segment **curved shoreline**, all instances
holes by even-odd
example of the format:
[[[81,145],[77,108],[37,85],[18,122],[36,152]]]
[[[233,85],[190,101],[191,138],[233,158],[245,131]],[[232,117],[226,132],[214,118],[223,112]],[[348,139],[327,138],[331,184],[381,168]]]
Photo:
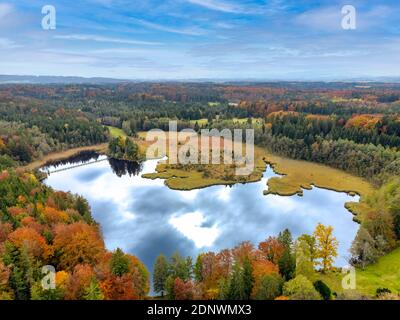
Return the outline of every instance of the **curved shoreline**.
[[[96,145],[88,146],[73,148],[62,151],[53,152],[46,155],[40,159],[32,162],[24,166],[18,167],[25,171],[34,171],[44,166],[49,162],[56,161],[65,160],[82,152],[87,151],[95,151],[101,154],[105,153],[107,149],[107,143],[104,143]]]
[[[165,185],[171,189],[184,191],[209,187],[217,185],[230,185],[252,183],[260,181],[267,166],[271,167],[275,174],[279,175],[268,180],[264,195],[272,194],[276,195],[285,196],[302,195],[304,190],[312,189],[313,186],[323,189],[350,194],[353,193],[360,196],[359,201],[346,203],[345,208],[351,212],[356,220],[362,219],[362,208],[361,201],[374,189],[366,180],[343,171],[322,164],[286,158],[271,153],[261,147],[257,147],[255,151],[257,156],[255,168],[256,174],[252,177],[242,181],[232,180],[224,180],[222,177],[202,178],[197,171],[190,172],[181,170],[171,170],[167,168],[163,168],[162,164],[157,165],[156,172],[142,175],[144,178],[153,179],[164,179]],[[20,168],[27,171],[35,171],[50,162],[64,160],[85,151],[94,151],[100,154],[107,154],[107,143],[97,145],[74,148],[63,151],[51,153],[40,159]],[[138,141],[144,148],[148,147],[141,141]]]

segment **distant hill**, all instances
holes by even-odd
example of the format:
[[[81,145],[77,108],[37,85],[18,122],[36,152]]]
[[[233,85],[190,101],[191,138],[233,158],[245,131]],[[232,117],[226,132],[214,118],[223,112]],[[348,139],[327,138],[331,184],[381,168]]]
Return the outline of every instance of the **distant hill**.
[[[92,78],[76,77],[47,76],[34,76],[26,75],[22,76],[16,75],[0,75],[0,84],[11,83],[39,84],[109,84],[125,82],[130,81],[128,80],[96,77]]]
[[[391,84],[396,86],[400,86],[400,77],[355,78],[349,79],[311,80],[269,79],[246,79],[248,80],[240,79],[186,79],[176,80],[156,79],[152,80],[128,79],[120,79],[100,77],[92,77],[90,78],[74,76],[43,76],[21,75],[0,75],[0,84],[11,84],[15,83],[20,84],[104,84],[133,83],[141,83],[145,82],[152,83],[159,83],[182,84],[202,83],[228,85],[248,86],[293,87],[291,88],[305,89],[332,88],[340,89],[341,88],[371,86]]]

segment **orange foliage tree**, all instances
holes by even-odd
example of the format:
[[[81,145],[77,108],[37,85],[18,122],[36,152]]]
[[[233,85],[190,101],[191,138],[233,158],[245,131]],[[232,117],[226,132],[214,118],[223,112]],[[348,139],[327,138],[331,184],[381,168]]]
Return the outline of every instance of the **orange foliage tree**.
[[[253,294],[254,293],[258,292],[263,278],[265,275],[274,274],[272,273],[277,274],[279,273],[279,269],[277,265],[276,265],[270,261],[266,260],[256,260],[252,262],[253,270],[253,274],[254,284],[252,290]]]
[[[56,254],[59,259],[59,267],[66,270],[71,270],[76,264],[84,264],[95,265],[105,253],[105,249],[103,240],[96,227],[88,225],[82,222],[78,222],[68,225],[60,224],[55,226],[54,231],[55,235],[53,244]]]
[[[32,255],[37,258],[40,258],[46,260],[52,253],[51,247],[47,244],[45,239],[35,230],[31,228],[27,227],[22,227],[17,229],[10,234],[8,238],[11,243],[15,246],[20,249],[23,247],[27,248],[28,253]]]
[[[4,242],[7,238],[10,233],[11,233],[13,229],[12,230],[12,225],[9,223],[1,223],[0,221],[0,243]]]
[[[68,300],[77,300],[82,299],[86,288],[89,286],[91,281],[94,276],[93,268],[89,265],[84,265],[80,264],[75,266],[72,273],[65,278],[67,278],[66,282],[65,299]],[[57,276],[56,279],[57,281]],[[61,280],[63,279],[58,279]]]
[[[135,287],[134,282],[133,276],[130,274],[125,274],[121,276],[113,276],[111,275],[101,282],[100,286],[106,300],[136,300],[140,298],[140,297]]]
[[[51,224],[55,224],[65,222],[63,223],[68,222],[69,218],[68,214],[65,213],[65,212],[55,209],[56,208],[46,206],[43,211],[43,216],[46,223]]]

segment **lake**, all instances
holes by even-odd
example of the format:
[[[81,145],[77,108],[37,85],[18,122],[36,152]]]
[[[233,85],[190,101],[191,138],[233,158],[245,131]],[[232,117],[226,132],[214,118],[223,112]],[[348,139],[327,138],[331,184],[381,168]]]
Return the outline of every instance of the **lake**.
[[[349,249],[358,229],[358,224],[352,220],[352,214],[344,208],[344,203],[350,201],[358,201],[358,196],[352,197],[347,194],[316,188],[304,191],[304,197],[295,196],[287,197],[271,195],[263,196],[268,179],[276,175],[269,166],[260,182],[230,186],[213,186],[202,189],[189,191],[178,191],[169,189],[161,179],[152,180],[142,178],[141,174],[154,172],[157,164],[158,160],[148,160],[140,165],[116,160],[110,160],[105,156],[87,153],[45,168],[50,174],[44,182],[56,190],[69,191],[83,195],[90,203],[94,219],[100,224],[107,248],[112,251],[118,247],[142,260],[151,272],[156,258],[161,252],[168,256],[179,250],[182,255],[195,257],[199,252],[216,251],[226,248],[231,248],[243,241],[250,241],[255,244],[288,228],[295,238],[304,233],[311,234],[319,222],[334,227],[334,234],[339,242],[339,255],[335,263],[339,267],[347,264],[346,260],[349,256]]]

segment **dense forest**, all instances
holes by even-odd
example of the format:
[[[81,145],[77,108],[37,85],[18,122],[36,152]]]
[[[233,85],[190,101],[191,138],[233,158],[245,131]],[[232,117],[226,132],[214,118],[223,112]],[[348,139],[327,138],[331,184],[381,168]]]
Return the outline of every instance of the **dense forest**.
[[[351,264],[363,268],[399,246],[400,230],[400,85],[387,83],[279,83],[234,83],[230,84],[194,83],[126,83],[103,85],[45,85],[11,84],[0,87],[0,299],[143,299],[149,292],[150,280],[147,270],[138,259],[119,250],[110,253],[105,249],[100,228],[92,218],[87,201],[80,196],[54,191],[39,182],[32,173],[22,171],[20,167],[53,152],[108,142],[110,156],[117,172],[136,171],[118,160],[142,160],[136,144],[126,137],[112,138],[107,126],[121,129],[127,137],[134,137],[138,132],[155,128],[167,130],[171,119],[178,121],[178,129],[191,128],[197,130],[215,128],[255,128],[255,143],[281,156],[321,163],[367,179],[377,190],[364,200],[359,231],[351,249]],[[336,243],[328,226],[319,225],[313,234],[294,239],[288,230],[259,244],[244,243],[235,248],[201,254],[194,262],[177,254],[168,259],[162,255],[155,262],[154,291],[171,299],[318,299],[347,298],[333,291],[318,275],[334,268],[331,262],[336,253]],[[57,290],[43,291],[40,285],[41,267],[48,264],[56,266]],[[324,247],[324,238],[329,240],[329,248]]]

